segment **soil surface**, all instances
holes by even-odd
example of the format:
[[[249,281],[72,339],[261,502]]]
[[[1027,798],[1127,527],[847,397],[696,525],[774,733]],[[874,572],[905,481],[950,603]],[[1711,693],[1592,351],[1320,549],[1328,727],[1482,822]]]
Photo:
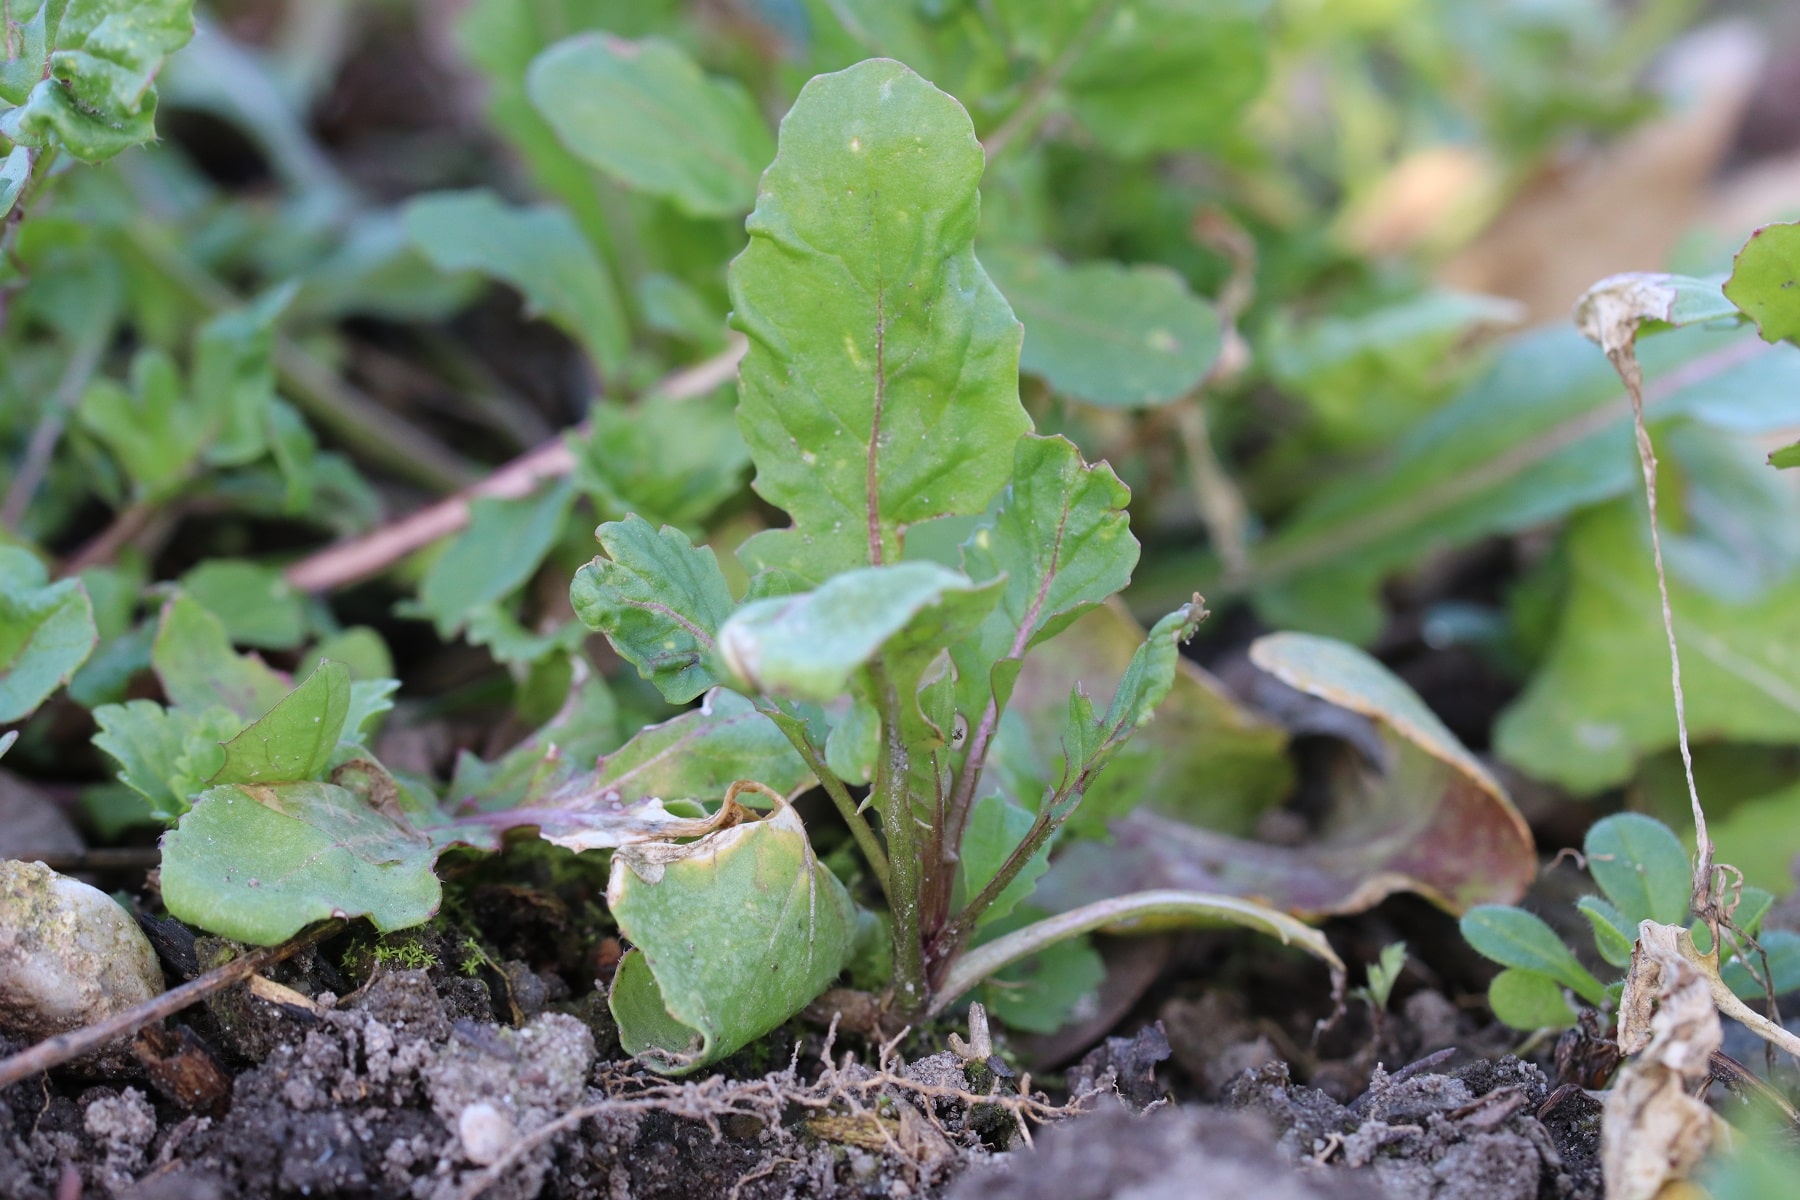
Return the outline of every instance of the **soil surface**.
[[[343,982],[330,945],[276,969],[276,987],[228,993],[138,1042],[135,1068],[102,1079],[58,1073],[9,1088],[0,1111],[0,1200],[46,1197],[220,1198],[246,1196],[467,1197],[948,1197],[954,1200],[1188,1196],[1201,1178],[1211,1194],[1286,1198],[1387,1196],[1433,1200],[1574,1200],[1600,1196],[1596,1103],[1579,1092],[1543,1109],[1552,1088],[1540,1066],[1493,1054],[1491,1039],[1436,991],[1418,990],[1377,1026],[1354,1006],[1322,1031],[1310,1030],[1304,1004],[1281,1020],[1247,1015],[1239,986],[1147,1000],[1160,1015],[1131,1038],[1109,1038],[1045,1086],[1009,1064],[1013,1050],[975,1058],[914,1038],[886,1049],[798,1024],[785,1032],[794,1056],[776,1064],[741,1055],[707,1078],[669,1081],[622,1060],[598,991],[572,1001],[561,978],[509,962],[487,982],[435,964],[428,970],[378,964],[366,983],[338,999],[326,981]],[[194,947],[196,966],[230,951],[203,938]],[[1413,1066],[1384,1070],[1378,1055],[1416,1054]],[[1218,952],[1189,946],[1174,959]]]

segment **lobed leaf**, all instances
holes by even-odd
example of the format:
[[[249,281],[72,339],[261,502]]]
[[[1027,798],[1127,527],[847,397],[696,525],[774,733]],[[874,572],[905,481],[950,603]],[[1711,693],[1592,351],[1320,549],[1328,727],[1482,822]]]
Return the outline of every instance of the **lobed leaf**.
[[[733,217],[749,210],[755,200],[758,174],[774,155],[774,143],[751,97],[736,80],[708,78],[678,46],[656,38],[633,43],[603,34],[584,34],[561,41],[538,56],[527,74],[527,90],[537,110],[572,154],[637,189],[668,198],[683,212],[694,217]]]
[[[84,585],[75,578],[50,583],[44,566],[33,554],[21,548],[0,545],[0,724],[24,719],[70,678],[92,652],[98,640],[92,605]]]
[[[1015,443],[1031,424],[1016,395],[1019,324],[973,255],[983,154],[961,105],[897,62],[875,59],[808,82],[782,124],[778,156],[765,174],[748,227],[750,243],[728,272],[735,324],[751,341],[740,371],[739,422],[757,470],[754,488],[792,517],[792,529],[759,534],[740,553],[752,568],[781,567],[814,584],[846,569],[897,562],[906,527],[938,516],[979,513],[1011,475]]]
[[[153,139],[157,93],[153,83],[166,57],[187,43],[194,32],[192,0],[18,0],[6,9],[4,48],[9,57],[0,65],[0,99],[17,106],[0,113],[0,135],[27,147],[60,147],[83,162],[101,162],[129,147]]]
[[[101,705],[92,712],[99,729],[92,742],[112,757],[120,767],[116,777],[146,800],[152,818],[171,821],[189,809],[191,797],[201,791],[223,761],[222,744],[239,733],[245,722],[236,714],[218,705],[201,710],[167,709],[149,700],[133,700],[126,703]]]
[[[1197,388],[1217,359],[1222,343],[1222,327],[1213,306],[1194,296],[1181,276],[1164,266],[1096,262],[1067,266],[1048,253],[1000,252],[982,256],[1025,328],[1020,370],[1041,377],[1054,390],[1084,403],[1106,407],[1156,407],[1174,401]]]
[[[629,516],[625,520],[603,524],[595,533],[608,557],[595,559],[575,573],[570,596],[575,613],[590,627],[605,634],[618,653],[637,668],[672,703],[687,703],[717,682],[710,660],[722,624],[734,609],[730,592],[710,547],[694,547],[682,532],[666,526],[659,532],[640,516]]]

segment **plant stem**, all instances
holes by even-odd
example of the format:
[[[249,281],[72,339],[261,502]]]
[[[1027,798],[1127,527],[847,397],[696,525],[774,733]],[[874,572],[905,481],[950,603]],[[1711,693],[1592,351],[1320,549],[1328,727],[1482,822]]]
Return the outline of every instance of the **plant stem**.
[[[475,469],[461,457],[408,422],[389,413],[363,392],[339,378],[334,369],[283,335],[276,334],[273,358],[283,392],[321,429],[343,442],[352,454],[403,479],[434,491],[449,491],[476,482]],[[133,250],[185,294],[189,301],[209,316],[238,307],[241,302],[232,290],[163,239],[154,227],[140,221],[129,224],[126,237]]]
[[[1032,126],[1050,95],[1089,48],[1100,29],[1118,6],[1120,0],[1102,0],[1057,57],[1033,79],[1021,101],[984,142],[986,161],[990,165],[1022,134]]]
[[[34,493],[47,474],[57,444],[67,423],[67,419],[98,366],[112,332],[112,320],[96,320],[78,341],[50,400],[44,407],[27,447],[25,457],[0,506],[0,527],[16,532]]]
[[[151,1022],[161,1020],[340,932],[346,925],[342,919],[329,920],[277,946],[254,950],[186,983],[114,1015],[98,1023],[46,1039],[29,1048],[0,1061],[0,1091],[35,1074],[41,1073],[131,1034]]]
[[[917,840],[910,788],[911,756],[902,731],[900,697],[882,661],[871,662],[869,670],[882,711],[881,739],[873,795],[882,819],[890,854],[891,882],[889,897],[894,943],[894,991],[902,1013],[922,1011],[928,1002],[922,930],[923,866]]]
[[[823,756],[799,728],[790,722],[798,722],[791,714],[780,714],[790,719],[775,722],[819,781],[836,806],[879,884],[891,908],[897,906],[888,858],[846,787],[825,762]],[[763,709],[765,715],[773,715],[769,709]]]
[[[1344,964],[1320,932],[1285,914],[1237,897],[1162,888],[1110,898],[1041,920],[976,948],[956,959],[926,1012],[936,1016],[965,993],[1000,970],[1055,943],[1104,928],[1127,933],[1146,922],[1155,922],[1154,929],[1166,928],[1169,924],[1226,923],[1259,929],[1277,936],[1285,943],[1296,944],[1326,963],[1333,976],[1334,994],[1342,994],[1346,973]]]

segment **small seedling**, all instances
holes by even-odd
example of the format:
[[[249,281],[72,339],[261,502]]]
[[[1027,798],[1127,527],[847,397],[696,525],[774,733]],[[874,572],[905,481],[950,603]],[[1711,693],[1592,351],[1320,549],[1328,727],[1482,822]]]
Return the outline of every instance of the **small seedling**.
[[[1387,1011],[1394,988],[1405,966],[1407,958],[1407,944],[1403,941],[1388,944],[1382,949],[1377,961],[1368,966],[1364,986],[1353,990],[1351,995],[1364,1000],[1379,1017]]]
[[[1604,963],[1621,971],[1628,967],[1640,922],[1690,925],[1695,940],[1704,946],[1711,935],[1690,913],[1691,870],[1687,851],[1668,827],[1648,816],[1626,813],[1602,819],[1589,829],[1583,849],[1586,864],[1601,893],[1582,897],[1576,906],[1591,928],[1595,952]],[[1573,1028],[1579,1015],[1570,995],[1591,1008],[1614,1014],[1623,986],[1623,976],[1602,982],[1543,919],[1519,907],[1486,905],[1473,908],[1461,919],[1462,934],[1479,953],[1505,967],[1490,984],[1489,1002],[1497,1018],[1519,1030]],[[1778,930],[1761,936],[1752,962],[1745,962],[1731,944],[1722,948],[1724,980],[1738,996],[1753,998],[1800,988],[1800,935]],[[1736,927],[1753,938],[1774,897],[1764,890],[1744,886],[1733,917]]]

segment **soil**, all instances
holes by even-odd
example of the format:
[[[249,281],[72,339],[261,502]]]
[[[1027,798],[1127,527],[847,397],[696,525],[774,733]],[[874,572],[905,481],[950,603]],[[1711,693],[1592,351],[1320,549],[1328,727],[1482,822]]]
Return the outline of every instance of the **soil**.
[[[1107,1039],[1047,1086],[1025,1074],[1013,1048],[972,1060],[921,1036],[884,1049],[797,1024],[764,1045],[794,1048],[776,1064],[743,1053],[701,1080],[665,1080],[623,1060],[598,991],[572,998],[561,976],[514,961],[471,977],[447,966],[446,943],[420,942],[429,969],[377,962],[364,985],[335,996],[367,946],[347,937],[281,966],[259,997],[241,989],[185,1014],[139,1049],[140,1066],[99,1078],[60,1073],[14,1085],[0,1108],[0,1200],[94,1196],[148,1200],[251,1196],[464,1198],[853,1197],[1179,1197],[1204,1178],[1210,1193],[1292,1198],[1392,1196],[1422,1200],[1576,1200],[1600,1196],[1596,1104],[1583,1093],[1563,1097],[1539,1120],[1552,1086],[1541,1066],[1496,1054],[1496,1039],[1435,990],[1417,989],[1378,1025],[1356,1004],[1320,1030],[1315,996],[1275,1016],[1251,1016],[1245,998],[1294,986],[1296,965],[1257,957],[1248,938],[1184,939],[1163,956],[1171,964],[1223,963],[1219,984],[1190,994],[1167,979],[1133,1011],[1158,1013],[1133,1036]],[[158,945],[191,973],[232,951],[204,937],[186,949],[165,927]]]

